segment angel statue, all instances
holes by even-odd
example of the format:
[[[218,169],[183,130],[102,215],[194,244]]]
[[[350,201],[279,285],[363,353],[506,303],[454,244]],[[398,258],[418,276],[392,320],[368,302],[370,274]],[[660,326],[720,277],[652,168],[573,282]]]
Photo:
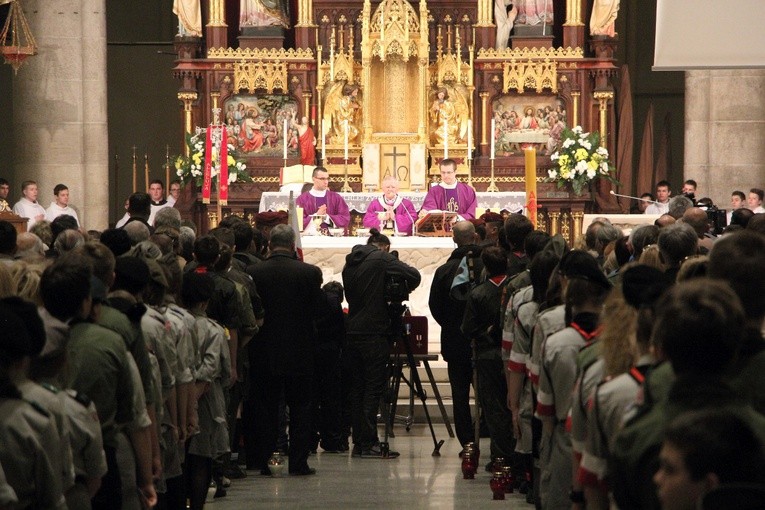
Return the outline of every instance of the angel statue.
[[[344,130],[347,122],[348,130],[348,144],[358,143],[362,118],[361,113],[361,106],[359,102],[359,86],[355,84],[348,84],[344,81],[339,81],[332,86],[325,101],[323,118],[324,128],[328,138],[327,142],[331,144],[343,144],[345,140]]]
[[[444,145],[444,128],[445,124],[449,144],[459,143],[464,140],[467,133],[467,122],[469,114],[468,106],[464,96],[458,93],[454,94],[455,100],[450,99],[449,91],[444,87],[442,87],[437,90],[435,98],[430,108],[430,121],[431,141],[436,145]]]

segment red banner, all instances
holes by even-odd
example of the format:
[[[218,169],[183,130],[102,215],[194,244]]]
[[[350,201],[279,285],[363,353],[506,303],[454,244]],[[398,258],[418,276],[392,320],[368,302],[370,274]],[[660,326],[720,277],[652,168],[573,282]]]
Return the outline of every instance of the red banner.
[[[202,188],[202,200],[204,204],[210,204],[212,181],[211,171],[212,161],[212,126],[208,126],[206,133],[205,151]]]
[[[228,185],[229,175],[227,158],[228,160],[227,137],[227,129],[225,125],[220,125],[221,133],[220,169],[219,174],[219,186],[218,190],[219,194],[219,198],[221,205],[227,205],[228,193]]]

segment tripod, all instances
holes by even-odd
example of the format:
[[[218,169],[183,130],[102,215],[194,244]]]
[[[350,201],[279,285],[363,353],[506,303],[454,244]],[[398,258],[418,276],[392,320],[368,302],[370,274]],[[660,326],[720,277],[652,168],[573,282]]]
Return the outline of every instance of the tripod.
[[[392,344],[396,350],[396,354],[392,367],[392,371],[388,394],[389,401],[384,404],[385,436],[384,444],[387,448],[388,439],[392,434],[391,428],[395,419],[396,401],[402,378],[409,387],[412,395],[416,395],[421,401],[434,445],[432,456],[440,456],[440,449],[445,440],[437,440],[432,422],[426,402],[427,397],[417,370],[417,363],[414,358],[409,341],[409,336],[401,319],[404,312],[404,305],[391,303],[390,307],[392,327]],[[403,373],[403,365],[398,347],[403,344],[408,364],[411,369],[410,376],[411,380],[407,380]],[[407,432],[411,426],[411,416],[406,419]]]

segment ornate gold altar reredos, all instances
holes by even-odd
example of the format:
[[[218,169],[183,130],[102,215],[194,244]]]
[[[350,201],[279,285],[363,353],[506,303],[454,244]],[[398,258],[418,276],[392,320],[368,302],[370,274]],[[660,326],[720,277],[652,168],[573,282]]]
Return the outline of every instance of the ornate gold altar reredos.
[[[471,128],[469,120],[473,115],[472,99],[474,90],[473,74],[473,46],[468,48],[468,62],[462,58],[462,41],[459,25],[446,24],[445,32],[446,40],[444,41],[444,28],[440,23],[437,28],[436,42],[437,46],[436,60],[430,67],[429,110],[429,149],[434,155],[443,156],[447,153],[452,159],[463,160],[467,154],[468,132]],[[443,20],[448,23],[450,18]]]
[[[340,37],[338,42],[336,29],[333,27],[330,39],[330,57],[328,62],[321,62],[321,45],[318,49],[317,76],[317,86],[318,102],[322,105],[321,124],[322,135],[320,148],[326,153],[344,149],[345,143],[350,147],[359,145],[361,141],[359,136],[362,119],[360,89],[358,79],[361,65],[354,60],[354,40],[353,27],[344,23],[340,25]]]
[[[362,10],[362,84],[364,92],[364,110],[363,143],[427,143],[427,93],[429,54],[428,31],[428,10],[425,0],[419,1],[419,13],[406,0],[383,0],[373,13],[370,0],[365,0]]]
[[[250,94],[254,93],[256,89],[263,89],[270,94],[277,88],[285,92],[288,88],[288,73],[287,64],[281,61],[267,62],[247,61],[243,60],[234,64],[234,90],[238,91],[243,90],[247,90]]]

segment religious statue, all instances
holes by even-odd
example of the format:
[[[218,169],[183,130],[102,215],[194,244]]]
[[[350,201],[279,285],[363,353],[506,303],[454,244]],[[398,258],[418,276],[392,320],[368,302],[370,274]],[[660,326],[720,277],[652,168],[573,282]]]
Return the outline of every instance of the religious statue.
[[[515,21],[515,25],[527,25],[531,26],[545,24],[552,25],[553,21],[553,0],[520,0],[516,4],[518,14]]]
[[[315,165],[315,148],[316,140],[313,131],[308,122],[308,117],[302,116],[300,124],[296,120],[297,111],[292,114],[291,126],[298,131],[298,140],[300,156],[300,163],[304,165]]]
[[[174,0],[173,7],[173,13],[177,15],[179,20],[178,35],[182,37],[202,37],[202,21],[200,0]]]
[[[359,86],[355,84],[348,84],[342,80],[332,85],[325,102],[323,119],[325,132],[327,133],[329,143],[339,145],[345,143],[346,138],[345,130],[347,125],[347,139],[349,144],[358,143],[361,123],[361,105],[359,99]]]
[[[240,28],[245,27],[281,26],[285,28],[290,28],[290,23],[287,0],[240,0]]]
[[[602,35],[612,37],[616,37],[615,24],[620,4],[619,0],[595,0],[590,21],[590,31],[591,35]]]
[[[494,6],[495,18],[497,29],[495,48],[502,51],[508,47],[509,36],[518,13],[518,9],[512,2],[512,0],[495,0]]]
[[[448,143],[453,144],[463,141],[467,131],[467,120],[469,113],[468,105],[464,97],[458,93],[454,93],[454,99],[452,99],[446,87],[441,87],[436,92],[436,96],[431,105],[430,110],[430,123],[431,141],[436,145],[443,145],[445,139],[448,139]],[[445,137],[445,131],[448,138]]]

